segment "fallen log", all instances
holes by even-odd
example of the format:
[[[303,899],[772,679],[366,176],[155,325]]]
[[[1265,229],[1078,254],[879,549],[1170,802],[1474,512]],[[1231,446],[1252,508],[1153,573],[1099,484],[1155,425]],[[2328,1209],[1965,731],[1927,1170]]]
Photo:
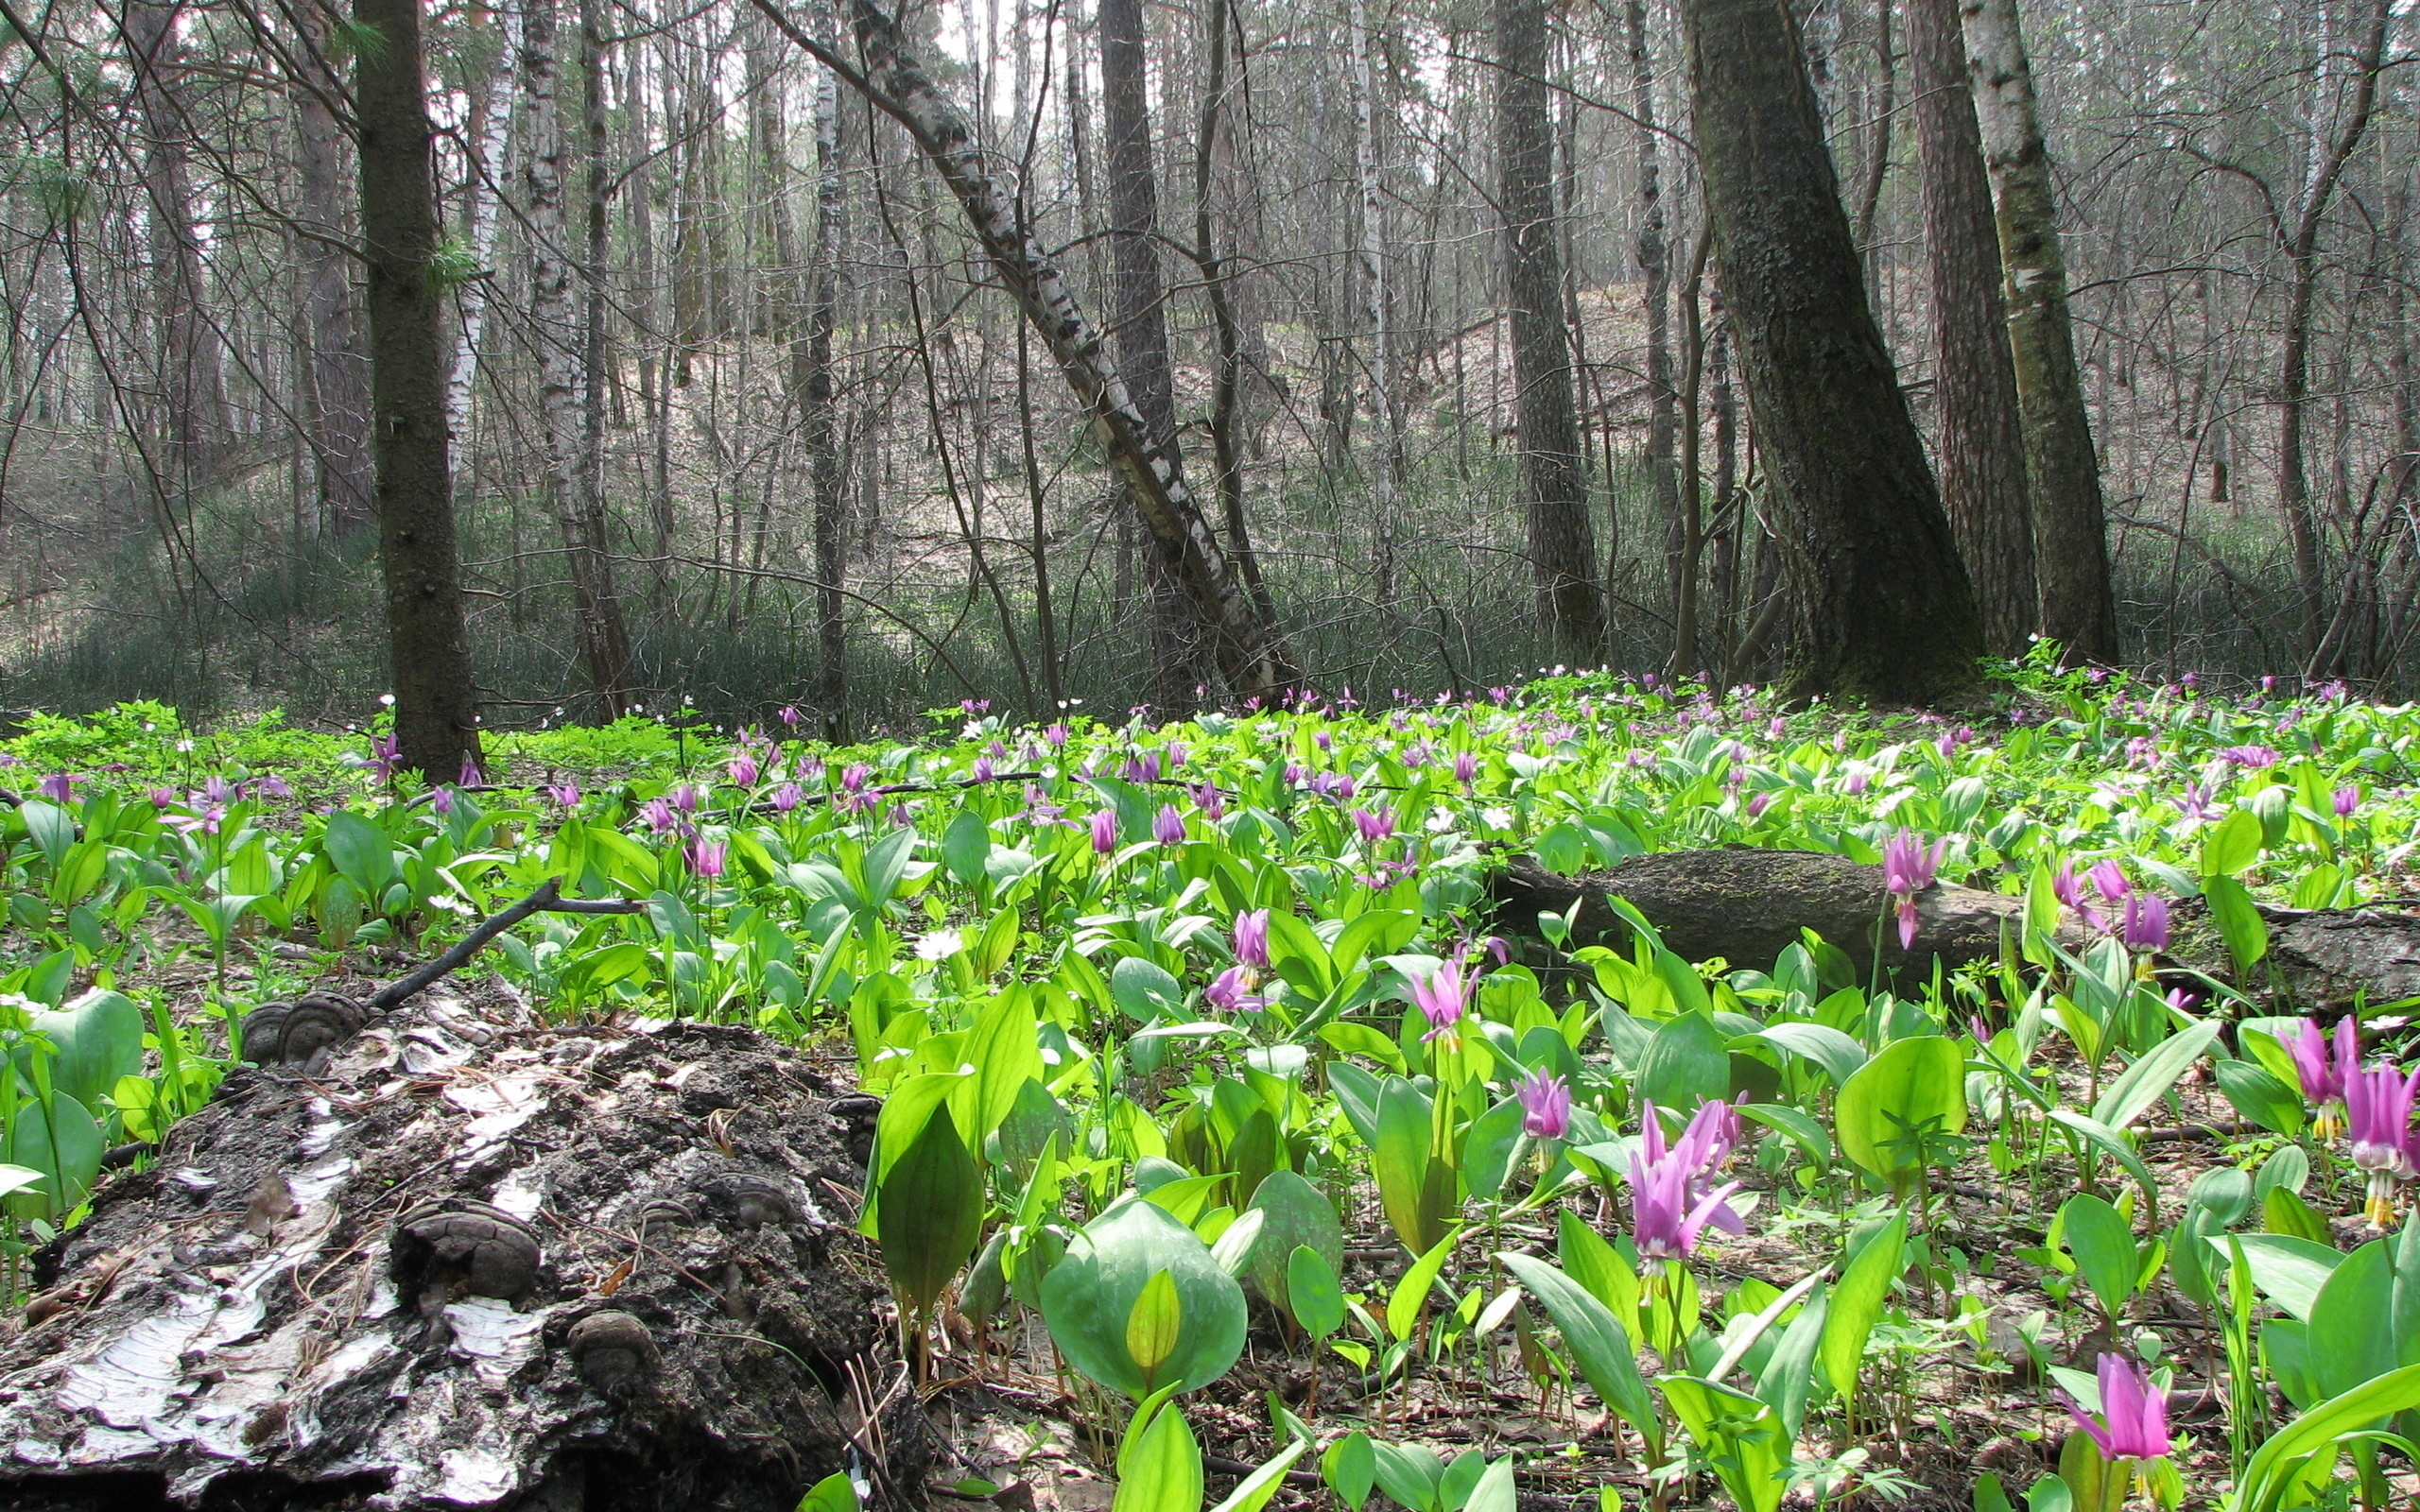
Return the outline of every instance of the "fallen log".
[[[96,1192],[89,1218],[35,1257],[33,1304],[0,1342],[0,1507],[685,1508],[790,1512],[808,1485],[839,1469],[862,1477],[875,1504],[916,1505],[936,1447],[895,1347],[879,1262],[852,1228],[865,1111],[755,1030],[682,1022],[641,1031],[548,1025],[501,1001],[481,1011],[437,990],[327,1046],[308,1072],[283,1064],[233,1072],[216,1102],[174,1126],[147,1170],[119,1174]]]
[[[1512,855],[1490,882],[1500,929],[1535,938],[1540,913],[1564,914],[1577,902],[1573,941],[1629,948],[1631,930],[1605,900],[1623,898],[1655,927],[1667,947],[1692,962],[1721,957],[1736,967],[1766,968],[1808,927],[1847,954],[1861,978],[1872,969],[1878,936],[1884,971],[1927,975],[1937,958],[1945,968],[1995,957],[2021,926],[2022,899],[1958,885],[1940,885],[1916,896],[1918,928],[1910,948],[1901,948],[1895,919],[1887,920],[1882,868],[1831,854],[1746,848],[1657,852],[1627,859],[1613,868],[1567,877],[1547,870],[1530,856]],[[2347,910],[2299,910],[2261,905],[2271,939],[2267,958],[2240,978],[2201,902],[2184,899],[2171,907],[2172,942],[2161,962],[2237,984],[2280,1010],[2323,1012],[2363,1001],[2375,1008],[2420,996],[2420,914],[2405,902]],[[2062,925],[2061,944],[2077,949],[2090,937],[2072,919]]]

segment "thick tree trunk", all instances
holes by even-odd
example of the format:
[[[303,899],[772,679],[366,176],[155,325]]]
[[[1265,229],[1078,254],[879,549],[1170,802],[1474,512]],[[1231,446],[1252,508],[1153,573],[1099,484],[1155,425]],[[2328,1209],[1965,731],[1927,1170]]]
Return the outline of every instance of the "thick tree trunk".
[[[1835,696],[1894,703],[1926,703],[1972,694],[1985,646],[1972,592],[1866,292],[1789,10],[1783,0],[1685,0],[1684,7],[1698,142],[1720,278],[1763,452],[1774,476],[1786,571],[1796,606],[1784,685],[1794,696]]]
[[[1112,344],[1136,409],[1154,438],[1166,444],[1175,432],[1172,377],[1158,248],[1157,180],[1152,148],[1145,23],[1141,0],[1099,0],[1098,10],[1110,250],[1113,258]],[[1207,663],[1176,579],[1176,566],[1164,548],[1146,554],[1151,644],[1150,698],[1164,715],[1179,718],[1191,708]]]
[[[193,133],[182,86],[184,45],[175,31],[179,4],[130,0],[122,17],[138,109],[142,116],[150,271],[158,321],[164,337],[159,356],[165,409],[166,472],[176,489],[203,489],[213,482],[232,429],[224,388],[224,346],[206,310],[206,278],[186,144]]]
[[[1935,387],[1937,471],[1944,506],[1974,586],[1988,644],[1996,656],[2021,657],[2040,618],[2023,437],[2008,337],[2000,255],[1955,0],[1907,0],[1909,47],[1930,290]]]
[[[781,12],[775,0],[753,0],[795,43],[835,70],[905,128],[953,193],[994,266],[1046,345],[1143,508],[1144,523],[1161,549],[1174,556],[1187,602],[1214,648],[1221,679],[1236,696],[1274,699],[1302,680],[1270,612],[1249,593],[1232,557],[1205,519],[1183,476],[1181,456],[1174,443],[1151,431],[1056,264],[1046,254],[1016,200],[990,175],[962,117],[907,52],[897,24],[870,0],[855,0],[856,29],[864,70],[816,40]]]
[[[546,455],[546,493],[562,535],[573,598],[576,630],[591,689],[607,719],[618,718],[628,701],[628,644],[599,527],[602,510],[591,508],[589,497],[587,386],[580,275],[571,256],[572,234],[566,213],[566,145],[562,120],[557,0],[534,0],[523,19],[520,75],[526,102],[524,181],[530,250],[530,323],[540,349],[540,404]]]
[[[1963,28],[1985,160],[1993,181],[2014,370],[2017,389],[2032,516],[2041,631],[2082,660],[2112,663],[2118,650],[2099,464],[2074,350],[2054,191],[2015,0],[1962,0]]]
[[[354,0],[354,23],[375,31],[384,45],[356,52],[354,92],[366,265],[375,466],[397,737],[403,766],[446,781],[479,754],[478,700],[468,643],[448,465],[441,289],[431,266],[440,238],[419,0]]]
[[[297,63],[307,72],[293,90],[300,201],[299,211],[310,406],[304,418],[315,457],[321,508],[326,522],[338,535],[350,535],[376,522],[376,500],[369,437],[370,374],[353,283],[352,227],[344,134],[331,106],[341,85],[325,60],[328,42],[324,12],[307,4],[293,12],[304,34]]]
[[[1593,535],[1581,460],[1568,340],[1564,322],[1561,259],[1556,230],[1548,34],[1544,0],[1495,0],[1496,117],[1500,207],[1506,232],[1506,301],[1510,318],[1516,429],[1523,483],[1526,535],[1540,620],[1564,662],[1590,666],[1604,660],[1604,608],[1595,575]]]

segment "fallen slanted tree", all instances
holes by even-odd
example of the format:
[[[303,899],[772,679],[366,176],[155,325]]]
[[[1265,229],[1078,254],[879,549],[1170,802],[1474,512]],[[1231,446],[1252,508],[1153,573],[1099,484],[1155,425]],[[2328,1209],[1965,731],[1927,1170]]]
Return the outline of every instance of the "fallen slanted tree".
[[[838,1469],[861,1478],[873,1504],[918,1504],[934,1444],[894,1345],[878,1259],[852,1228],[873,1104],[836,1091],[772,1040],[750,1029],[681,1022],[641,1031],[548,1025],[509,1002],[476,1011],[451,994],[432,994],[380,1020],[329,996],[259,1011],[247,1043],[273,1064],[233,1074],[210,1107],[175,1125],[147,1170],[119,1175],[96,1192],[90,1217],[36,1258],[33,1302],[0,1349],[0,1506],[717,1509],[790,1512],[804,1487]]]

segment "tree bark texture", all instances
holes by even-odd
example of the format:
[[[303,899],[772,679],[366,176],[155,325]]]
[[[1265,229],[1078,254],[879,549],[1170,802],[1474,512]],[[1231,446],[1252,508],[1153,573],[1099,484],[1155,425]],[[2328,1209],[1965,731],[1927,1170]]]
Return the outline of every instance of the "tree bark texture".
[[[1568,337],[1564,323],[1562,261],[1557,234],[1549,75],[1550,48],[1544,0],[1495,0],[1496,123],[1500,205],[1506,234],[1506,294],[1526,532],[1540,620],[1564,660],[1592,665],[1603,660],[1604,608],[1595,576],[1593,534],[1581,459]]]
[[[530,327],[539,346],[541,411],[546,461],[545,492],[563,541],[566,575],[572,590],[576,634],[591,688],[606,719],[618,718],[628,700],[628,646],[603,535],[602,514],[589,490],[587,380],[581,276],[572,255],[572,233],[566,211],[568,149],[562,118],[558,0],[531,0],[521,29],[520,77],[524,94],[525,154],[523,175],[530,251]]]
[[[1402,461],[1401,421],[1393,384],[1390,337],[1384,207],[1381,186],[1376,103],[1367,0],[1351,0],[1348,14],[1348,53],[1355,92],[1357,190],[1360,206],[1357,254],[1361,317],[1369,344],[1363,359],[1374,426],[1370,455],[1374,595],[1382,609],[1396,601],[1396,499]]]
[[[301,201],[299,253],[302,260],[310,404],[307,422],[324,520],[338,535],[350,535],[376,522],[376,497],[369,438],[370,372],[353,276],[353,227],[343,131],[332,107],[341,86],[327,60],[328,39],[324,12],[308,4],[293,11],[302,35],[297,60],[304,74],[294,89]]]
[[[372,389],[372,430],[397,739],[403,766],[447,781],[479,753],[478,703],[467,635],[448,462],[442,294],[430,266],[440,239],[419,0],[354,0],[354,23],[375,31],[384,45],[356,53],[354,90]]]
[[[2017,389],[2033,526],[2041,631],[2082,660],[2114,663],[2118,648],[2100,468],[2074,349],[2053,183],[2015,0],[1962,0],[1962,17],[1985,160],[1993,184],[2014,379]]]
[[[1937,472],[1944,506],[1974,587],[1989,647],[1999,657],[2021,657],[2040,618],[2023,436],[2009,342],[2000,255],[1957,8],[1960,0],[1907,0],[1909,46],[1932,317]]]
[[[1890,703],[1927,703],[1971,694],[1985,647],[1973,594],[1866,291],[1789,12],[1784,0],[1688,0],[1683,7],[1698,140],[1720,280],[1762,448],[1777,483],[1776,513],[1795,613],[1783,680],[1793,696],[1835,696]]]
[[[803,426],[813,496],[812,536],[817,584],[817,703],[827,741],[843,742],[848,738],[845,587],[847,572],[846,468],[842,451],[834,367],[840,291],[839,251],[846,233],[848,205],[842,158],[844,123],[836,81],[827,69],[819,77],[816,99],[817,224],[809,269],[807,300],[794,359],[802,363]]]
[[[179,5],[130,0],[122,19],[142,127],[151,280],[162,339],[160,351],[168,481],[179,490],[206,487],[213,481],[231,431],[223,377],[224,346],[206,310],[206,272],[199,233],[187,144],[193,132],[182,82],[185,48],[176,30]]]
[[[1665,524],[1668,599],[1677,604],[1685,597],[1682,578],[1688,558],[1682,506],[1683,480],[1676,464],[1677,402],[1670,318],[1672,275],[1661,181],[1661,136],[1656,123],[1653,61],[1644,0],[1628,0],[1624,12],[1630,72],[1631,109],[1638,156],[1638,231],[1634,249],[1644,282],[1649,420],[1645,456],[1657,518]],[[1672,670],[1683,677],[1697,671],[1695,649],[1676,636]],[[1616,566],[1609,552],[1607,583],[1615,581]]]
[[[1165,445],[1175,433],[1173,381],[1158,249],[1158,199],[1148,79],[1147,30],[1141,0],[1099,0],[1097,9],[1100,51],[1103,143],[1113,270],[1112,343],[1119,370],[1151,436]],[[1183,601],[1177,565],[1155,537],[1159,549],[1145,554],[1151,649],[1150,686],[1153,704],[1173,718],[1192,708],[1196,684],[1205,679],[1204,652]]]
[[[520,45],[520,21],[512,12],[490,11],[487,30],[493,52],[477,88],[468,146],[474,155],[473,174],[466,187],[465,233],[472,264],[484,274],[492,266],[513,116],[514,75]],[[447,386],[447,419],[457,466],[469,455],[469,426],[480,347],[493,293],[493,278],[479,277],[462,284],[456,297],[458,327]]]
[[[1156,542],[1178,562],[1184,593],[1213,646],[1221,679],[1236,696],[1274,700],[1302,680],[1273,617],[1249,594],[1230,555],[1184,483],[1178,449],[1150,427],[1061,271],[1044,249],[1014,198],[988,171],[964,119],[908,53],[896,22],[871,0],[855,0],[854,17],[862,70],[798,26],[772,0],[752,0],[796,44],[836,71],[907,129],[959,202],[981,246],[1094,421],[1108,453],[1143,506],[1144,523]]]

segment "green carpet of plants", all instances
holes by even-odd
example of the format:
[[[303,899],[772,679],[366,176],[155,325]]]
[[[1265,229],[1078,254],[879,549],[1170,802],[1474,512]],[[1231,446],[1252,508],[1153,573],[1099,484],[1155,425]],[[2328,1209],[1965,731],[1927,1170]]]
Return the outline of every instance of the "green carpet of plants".
[[[1163,725],[1082,718],[1014,728],[977,705],[939,713],[925,741],[835,750],[798,737],[794,711],[745,730],[650,720],[491,735],[485,765],[431,786],[396,773],[374,710],[358,732],[189,728],[157,704],[32,723],[0,747],[0,1020],[15,1070],[0,1080],[9,1270],[79,1215],[96,1183],[211,1097],[250,1006],[314,985],[394,975],[552,878],[573,898],[641,900],[636,914],[539,916],[474,963],[562,1022],[694,1018],[746,1024],[845,1062],[883,1103],[860,1225],[884,1253],[908,1353],[934,1392],[996,1387],[1080,1427],[1129,1512],[1385,1502],[1411,1512],[1512,1512],[1521,1496],[1651,1507],[1917,1504],[2091,1512],[2135,1503],[2256,1511],[2410,1503],[2420,1423],[2420,1248],[2407,1003],[2362,1004],[2337,1027],[2270,991],[2263,905],[2350,909],[2420,895],[2420,713],[2324,690],[2219,695],[2035,667],[2008,675],[1994,709],[1958,719],[1784,710],[1758,694],[1564,676],[1460,703],[1334,698]],[[1924,945],[1911,900],[1951,881],[2024,900],[2001,960],[1893,980],[1812,936],[1772,961],[1683,961],[1643,927],[1629,950],[1576,944],[1570,919],[1504,919],[1488,905],[1488,875],[1513,852],[1571,874],[1643,853],[1725,846],[1825,851],[1878,866],[1890,888],[1874,926]],[[2171,912],[2192,907],[2225,941],[2215,971],[2181,971],[2168,956]]]

